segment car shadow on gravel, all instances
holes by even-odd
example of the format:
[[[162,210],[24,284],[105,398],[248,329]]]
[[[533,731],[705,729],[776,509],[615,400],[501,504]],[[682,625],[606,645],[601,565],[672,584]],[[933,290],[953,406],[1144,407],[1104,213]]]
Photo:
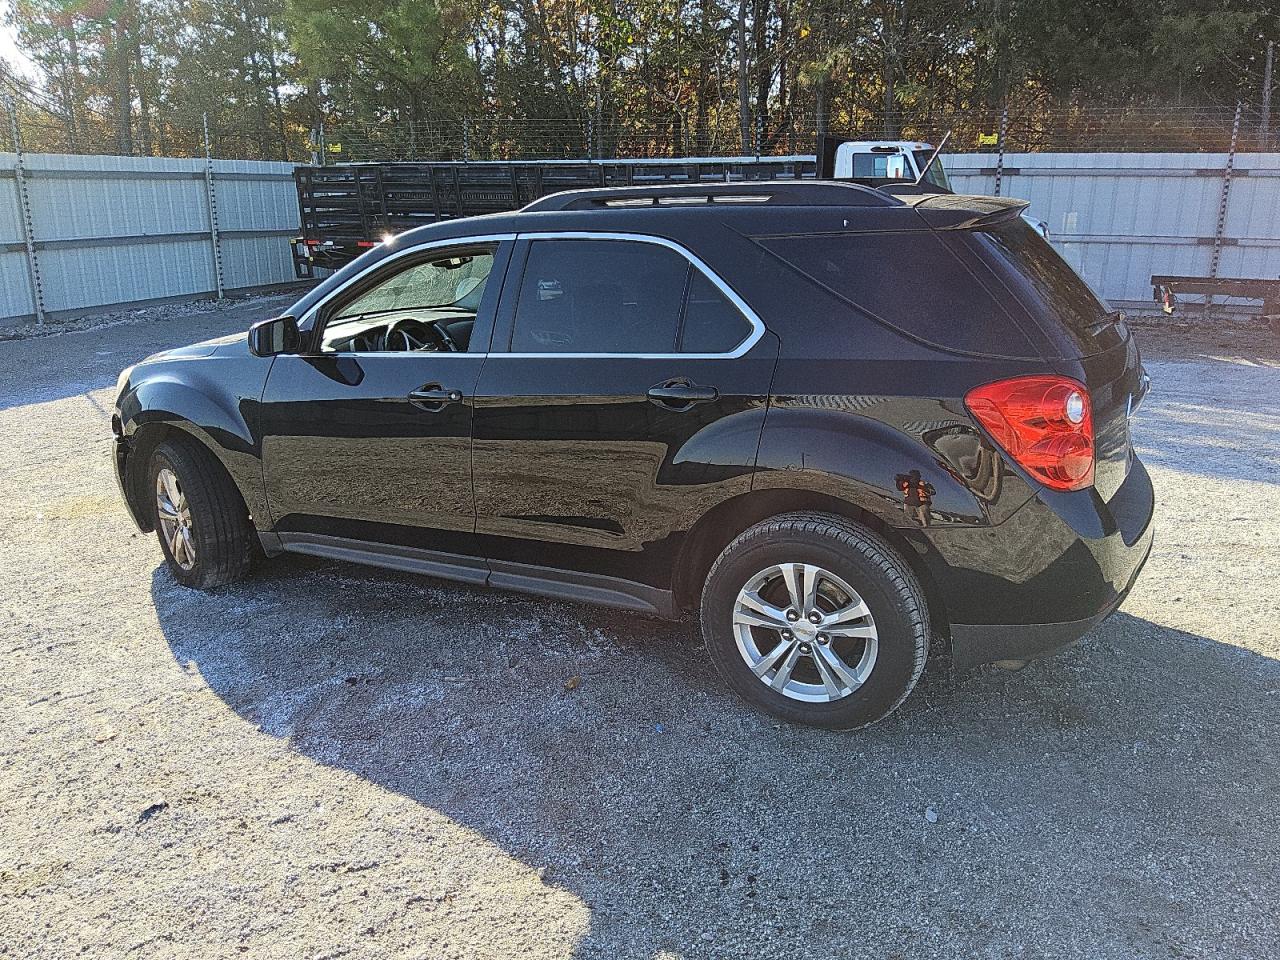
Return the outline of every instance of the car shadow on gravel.
[[[1017,673],[980,672],[955,682],[932,674],[898,714],[868,731],[834,734],[780,724],[749,710],[717,682],[694,626],[300,558],[274,561],[250,581],[209,595],[181,589],[158,567],[151,586],[156,613],[176,660],[197,666],[207,684],[246,722],[320,763],[351,772],[468,826],[581,899],[591,914],[578,957],[837,956],[989,953],[1097,957],[1221,949],[1221,955],[1251,956],[1267,926],[1265,890],[1274,870],[1265,851],[1276,775],[1280,663],[1119,613],[1082,645]]]

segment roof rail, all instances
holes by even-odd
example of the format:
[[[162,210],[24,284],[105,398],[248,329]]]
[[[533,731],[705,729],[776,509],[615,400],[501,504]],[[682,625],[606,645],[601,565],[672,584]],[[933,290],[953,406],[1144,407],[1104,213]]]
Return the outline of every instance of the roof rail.
[[[844,206],[899,206],[902,201],[872,187],[853,183],[807,180],[771,180],[700,184],[687,184],[581,189],[558,192],[535,200],[522,208],[522,212],[539,212],[638,207],[679,207],[704,205],[759,204],[793,206],[833,205]]]

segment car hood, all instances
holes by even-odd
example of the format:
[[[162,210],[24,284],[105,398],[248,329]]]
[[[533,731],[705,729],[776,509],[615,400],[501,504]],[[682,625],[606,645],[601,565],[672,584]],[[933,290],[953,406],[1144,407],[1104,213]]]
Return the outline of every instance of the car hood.
[[[225,336],[159,352],[145,358],[144,363],[168,360],[203,358],[216,355],[221,356],[248,356],[247,336],[245,332],[237,332]]]

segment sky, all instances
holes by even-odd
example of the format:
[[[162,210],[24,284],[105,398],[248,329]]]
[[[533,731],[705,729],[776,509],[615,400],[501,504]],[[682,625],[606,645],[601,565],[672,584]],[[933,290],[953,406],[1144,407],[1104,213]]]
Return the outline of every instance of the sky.
[[[21,51],[19,47],[15,28],[0,18],[0,59],[4,60],[14,72],[29,79],[36,79],[38,74],[33,65]],[[6,2],[0,2],[0,15],[6,19],[10,9],[10,4]]]

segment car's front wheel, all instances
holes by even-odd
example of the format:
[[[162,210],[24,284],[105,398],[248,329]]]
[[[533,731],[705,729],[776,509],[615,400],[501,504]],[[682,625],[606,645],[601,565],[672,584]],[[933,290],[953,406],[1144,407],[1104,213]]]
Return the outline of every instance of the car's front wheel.
[[[833,729],[854,729],[882,719],[907,697],[923,671],[930,634],[928,611],[919,581],[905,560],[879,536],[839,516],[798,512],[766,520],[745,531],[727,546],[710,570],[701,599],[702,630],[710,657],[728,684],[747,701],[773,715],[795,722]]]
[[[206,590],[241,579],[249,565],[253,533],[246,507],[233,481],[208,453],[184,442],[166,441],[155,449],[150,463],[149,486],[154,525],[170,572],[180,584]]]

